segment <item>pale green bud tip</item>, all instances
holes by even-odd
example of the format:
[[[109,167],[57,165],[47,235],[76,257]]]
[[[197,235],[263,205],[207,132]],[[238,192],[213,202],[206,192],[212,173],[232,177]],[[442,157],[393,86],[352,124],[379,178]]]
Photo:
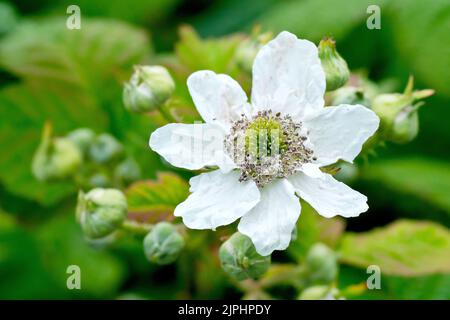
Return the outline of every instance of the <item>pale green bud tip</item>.
[[[41,142],[33,157],[32,166],[32,171],[34,175],[38,180],[45,181],[68,178],[76,172],[82,161],[82,154],[75,144],[70,140],[66,138],[56,138],[52,137],[52,129],[50,124],[45,124]]]
[[[178,257],[185,244],[183,237],[179,234],[174,225],[167,222],[160,222],[148,233],[144,239],[144,252],[146,257],[150,262],[161,265],[166,265],[174,262]]]
[[[116,138],[109,134],[104,133],[97,136],[94,140],[90,147],[89,152],[91,159],[98,163],[104,163],[120,159],[124,154],[124,149],[122,145]]]
[[[83,231],[88,238],[97,239],[107,236],[119,228],[127,217],[127,201],[125,196],[120,190],[96,188],[85,194],[80,190],[76,211],[77,219],[81,225]]]
[[[88,128],[80,128],[70,132],[67,136],[67,138],[73,142],[83,153],[83,154],[87,154],[88,151],[95,138],[95,135],[94,131]]]
[[[397,93],[383,94],[376,96],[372,104],[372,108],[381,119],[380,130],[386,140],[398,143],[406,143],[411,141],[417,136],[419,129],[418,109],[424,104],[420,100],[433,95],[434,91],[429,89],[413,91],[413,79],[411,76],[403,93]]]
[[[314,283],[330,283],[336,278],[338,271],[337,257],[333,250],[321,243],[316,243],[318,244],[313,245],[309,251],[306,258],[306,266],[309,276],[310,280]]]
[[[135,66],[135,70],[129,82],[124,85],[123,94],[123,102],[127,110],[135,112],[148,112],[159,108],[171,97],[175,89],[175,84],[167,69],[161,66]]]
[[[262,256],[256,252],[256,250],[250,238],[242,234],[237,232],[230,237],[227,241],[222,244],[219,251],[219,255],[222,267],[226,273],[240,281],[250,278],[255,279],[257,278],[266,272],[270,265],[271,260],[270,256]]]
[[[350,72],[348,66],[346,62],[339,54],[336,49],[335,41],[330,38],[323,38],[320,42],[318,47],[320,60],[325,73],[326,79],[326,91],[332,91],[341,87],[347,82],[350,76]]]

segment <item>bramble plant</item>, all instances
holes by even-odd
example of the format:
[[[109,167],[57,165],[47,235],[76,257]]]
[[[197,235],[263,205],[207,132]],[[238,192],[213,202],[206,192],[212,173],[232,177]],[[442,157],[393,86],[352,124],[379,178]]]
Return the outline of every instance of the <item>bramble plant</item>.
[[[68,133],[66,137],[51,138],[49,124],[45,127],[42,142],[33,159],[33,173],[39,179],[47,181],[72,177],[82,190],[78,198],[77,219],[91,244],[103,243],[102,247],[118,246],[129,237],[142,241],[144,254],[150,263],[164,265],[173,263],[185,254],[196,254],[201,233],[191,233],[190,229],[215,229],[241,218],[237,233],[235,225],[223,229],[221,237],[209,237],[212,246],[221,242],[220,250],[206,254],[219,256],[222,268],[235,282],[246,298],[268,298],[273,287],[288,286],[294,288],[298,299],[336,299],[363,290],[352,288],[338,290],[339,241],[345,235],[340,231],[328,245],[323,244],[320,235],[291,263],[270,263],[273,250],[289,250],[303,244],[302,219],[297,222],[301,210],[300,197],[312,206],[302,203],[304,215],[310,216],[313,210],[336,225],[343,223],[333,216],[354,217],[367,210],[366,197],[332,177],[348,180],[349,176],[340,173],[341,168],[354,173],[363,164],[355,159],[358,155],[370,160],[377,149],[387,141],[405,143],[412,141],[418,134],[418,108],[423,104],[421,100],[433,94],[432,90],[413,91],[412,76],[404,93],[384,93],[381,87],[358,74],[351,75],[346,62],[337,51],[335,40],[324,37],[318,47],[285,31],[272,40],[271,33],[261,33],[258,28],[248,37],[227,37],[209,41],[203,55],[217,55],[216,47],[236,45],[235,53],[221,71],[230,71],[242,81],[244,90],[229,76],[208,71],[194,72],[187,80],[189,91],[204,124],[169,124],[155,131],[150,138],[150,147],[172,165],[202,172],[190,180],[190,197],[184,180],[173,173],[167,173],[157,182],[140,180],[141,168],[131,156],[127,156],[123,144],[109,134],[97,134],[85,127]],[[165,66],[135,66],[131,80],[123,86],[123,104],[128,111],[139,113],[143,117],[160,118],[161,123],[200,120],[194,108],[182,93],[183,80],[191,66],[184,60],[193,58],[186,48],[193,46],[200,48],[206,44],[191,29],[182,29],[183,37],[196,39],[180,43],[178,60],[172,61]],[[247,103],[246,92],[251,75],[253,77],[252,104]],[[183,221],[173,218],[172,213]]]
[[[0,148],[0,275],[0,299],[112,299],[450,299],[450,166],[448,162],[449,73],[448,10],[448,1],[381,0],[371,5],[362,1],[300,0],[228,1],[138,0],[123,2],[79,0],[75,6],[61,1],[9,1],[0,3]]]

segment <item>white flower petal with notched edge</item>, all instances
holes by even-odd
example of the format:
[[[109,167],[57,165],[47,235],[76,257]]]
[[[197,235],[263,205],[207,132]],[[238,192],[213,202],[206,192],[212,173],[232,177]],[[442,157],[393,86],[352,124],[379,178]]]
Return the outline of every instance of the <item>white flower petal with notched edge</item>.
[[[226,173],[234,168],[234,164],[230,158],[223,152],[223,141],[225,134],[222,128],[214,124],[168,124],[156,130],[151,136],[149,144],[151,148],[165,158],[173,166],[194,170],[200,169],[206,166],[220,166]]]
[[[321,177],[317,178],[313,178],[303,173],[298,173],[293,176],[289,177],[289,181],[291,182],[299,196],[307,202],[322,216],[329,218],[339,215],[345,217],[353,217],[357,216],[361,213],[367,211],[368,207],[367,202],[367,197],[349,187],[343,183],[336,180],[329,174],[323,173]]]
[[[221,74],[217,74],[211,71],[198,71],[189,76],[187,83],[190,94],[198,111],[206,123],[215,123],[220,124],[226,131],[233,121],[238,119],[242,112],[243,106],[247,104],[247,96],[239,84],[233,79],[227,75]]]
[[[359,154],[365,141],[377,130],[379,123],[379,119],[373,111],[361,105],[341,105],[336,107],[327,107],[308,119],[304,120],[304,124],[308,131],[308,136],[313,146],[314,154],[317,158],[316,162],[321,166],[325,166],[334,163],[340,159],[350,162]]]
[[[296,120],[300,120],[305,116],[320,110],[324,107],[325,77],[318,54],[318,49],[312,42],[298,39],[295,35],[288,32],[282,32],[260,50],[255,59],[253,69],[252,105],[257,111],[270,109],[275,112],[280,112],[291,115]]]
[[[220,226],[230,224],[252,209],[260,200],[260,193],[257,186],[253,181],[239,182],[239,172],[231,172],[224,174],[217,170],[212,172],[202,174],[191,179],[190,181],[192,194],[183,202],[176,207],[174,214],[176,216],[182,217],[184,224],[188,227],[194,229],[214,229]]]
[[[292,185],[286,179],[282,179],[272,183],[261,190],[261,201],[249,212],[242,217],[238,226],[238,230],[242,233],[250,237],[258,253],[264,256],[271,254],[275,250],[283,250],[287,248],[291,239],[291,235],[301,211],[300,201],[295,195],[295,191]]]

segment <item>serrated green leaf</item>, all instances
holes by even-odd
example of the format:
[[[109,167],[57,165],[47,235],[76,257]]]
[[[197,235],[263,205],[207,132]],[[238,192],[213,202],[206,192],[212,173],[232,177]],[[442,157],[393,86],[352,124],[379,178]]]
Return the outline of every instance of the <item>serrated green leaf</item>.
[[[417,276],[438,273],[450,273],[450,233],[448,229],[438,224],[430,222],[423,222],[408,220],[399,220],[385,227],[376,229],[372,231],[361,233],[348,233],[343,237],[339,251],[341,260],[343,263],[359,267],[366,268],[370,265],[378,265],[383,275]]]
[[[186,181],[172,173],[159,173],[157,181],[143,181],[137,182],[130,186],[126,193],[128,203],[129,215],[135,219],[151,223],[162,220],[169,220],[173,219],[172,213],[176,206],[187,198],[189,191],[189,187]]]

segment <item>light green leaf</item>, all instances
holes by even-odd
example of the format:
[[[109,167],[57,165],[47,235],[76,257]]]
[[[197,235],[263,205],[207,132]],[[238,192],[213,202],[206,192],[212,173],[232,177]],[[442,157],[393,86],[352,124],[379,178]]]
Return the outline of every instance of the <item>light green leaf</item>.
[[[447,163],[428,159],[412,158],[406,159],[399,159],[379,161],[371,165],[364,170],[362,175],[363,179],[382,183],[391,189],[397,192],[413,196],[420,199],[425,202],[438,207],[450,213],[450,165]]]
[[[143,221],[151,223],[162,220],[173,219],[172,213],[176,206],[187,198],[189,191],[189,187],[186,181],[172,173],[159,173],[157,181],[145,181],[137,182],[129,187],[126,193],[128,204],[129,213],[130,217]]]
[[[376,229],[372,231],[361,233],[347,233],[342,240],[339,252],[343,263],[359,267],[366,268],[370,265],[378,265],[381,269],[382,274],[387,275],[415,276],[439,273],[450,273],[450,233],[448,229],[438,224],[430,222],[423,222],[408,220],[399,220],[385,227]]]

